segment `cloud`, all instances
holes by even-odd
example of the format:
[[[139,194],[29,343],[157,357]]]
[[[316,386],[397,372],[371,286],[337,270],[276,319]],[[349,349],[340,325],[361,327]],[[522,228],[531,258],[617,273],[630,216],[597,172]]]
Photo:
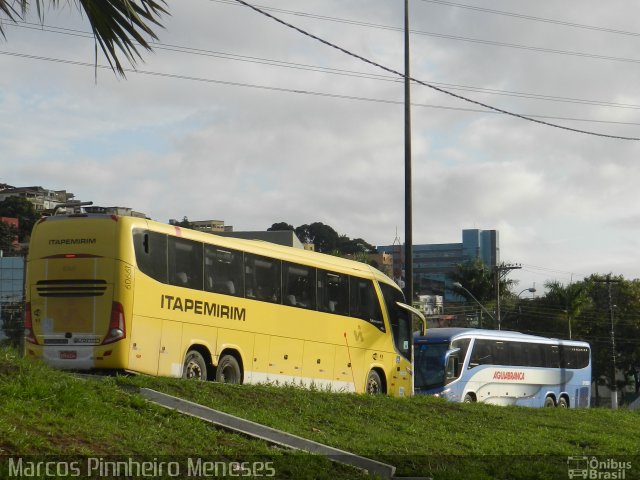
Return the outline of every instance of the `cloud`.
[[[171,218],[220,219],[240,230],[265,229],[278,220],[297,225],[321,220],[341,233],[382,245],[404,236],[404,127],[402,82],[374,79],[370,75],[392,76],[244,8],[225,3],[187,0],[170,4],[172,14],[159,32],[161,43],[123,80],[100,68],[95,80],[93,39],[11,27],[0,50],[24,55],[76,61],[86,66],[2,54],[3,74],[0,78],[0,181],[16,185],[37,185],[74,192],[79,199],[133,208],[163,222]],[[611,271],[635,278],[640,267],[635,258],[638,234],[638,142],[616,140],[565,131],[498,114],[467,112],[483,108],[414,84],[412,118],[414,242],[419,243],[459,243],[462,228],[500,229],[502,259],[533,266],[511,273],[524,285],[554,277],[571,278],[571,272]],[[411,2],[412,77],[449,85],[452,91],[513,112],[548,117],[545,121],[614,135],[639,136],[637,125],[560,120],[569,118],[637,123],[639,75],[631,36],[566,25],[570,22],[633,32],[638,5],[629,1],[615,9],[595,1],[519,5],[497,0],[489,8],[561,22],[540,22],[429,2]],[[403,70],[402,8],[394,2],[311,0],[306,2],[282,1],[272,13],[317,35],[399,71]],[[85,31],[89,28],[72,9],[47,15],[45,23]],[[633,60],[607,60],[579,56],[579,52]],[[300,11],[324,17],[293,15],[282,10]],[[499,47],[496,42],[535,48]],[[494,43],[465,42],[463,38],[487,40]]]

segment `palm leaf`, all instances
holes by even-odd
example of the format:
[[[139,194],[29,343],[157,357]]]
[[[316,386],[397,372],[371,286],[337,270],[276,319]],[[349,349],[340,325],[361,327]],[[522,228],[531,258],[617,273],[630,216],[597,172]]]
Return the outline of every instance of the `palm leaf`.
[[[166,2],[162,0],[73,0],[77,8],[85,14],[91,26],[96,41],[100,46],[113,70],[124,76],[124,70],[119,57],[120,53],[133,65],[142,57],[137,47],[142,47],[148,51],[152,49],[147,39],[158,39],[152,28],[153,25],[163,27],[159,22],[160,15],[169,13],[165,8]],[[0,0],[0,10],[12,23],[24,18],[29,6],[29,0]],[[45,0],[36,0],[35,2],[39,19],[44,20],[44,7]],[[56,9],[60,4],[61,0],[49,0],[49,4]],[[0,22],[0,34],[5,35]],[[18,3],[19,9],[13,6]],[[66,0],[67,4],[72,0]]]

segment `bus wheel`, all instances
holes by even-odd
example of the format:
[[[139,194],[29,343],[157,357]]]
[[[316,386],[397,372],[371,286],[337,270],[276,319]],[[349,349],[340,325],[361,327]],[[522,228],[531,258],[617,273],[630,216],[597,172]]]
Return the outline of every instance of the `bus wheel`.
[[[366,387],[366,393],[374,395],[383,393],[383,387],[381,379],[379,374],[375,370],[371,370],[368,375]]]
[[[216,381],[221,383],[240,384],[242,380],[241,371],[239,364],[235,357],[231,355],[223,355],[218,364],[216,371]]]
[[[567,399],[565,397],[561,397],[558,402],[557,407],[562,408],[567,408],[569,407]]]
[[[182,377],[186,379],[207,380],[207,365],[202,355],[198,351],[192,350],[187,353],[184,364]]]
[[[474,395],[470,393],[466,393],[463,400],[464,403],[475,403],[476,401],[476,399]]]
[[[550,396],[547,396],[545,399],[544,403],[544,407],[555,407],[555,403],[554,399]]]

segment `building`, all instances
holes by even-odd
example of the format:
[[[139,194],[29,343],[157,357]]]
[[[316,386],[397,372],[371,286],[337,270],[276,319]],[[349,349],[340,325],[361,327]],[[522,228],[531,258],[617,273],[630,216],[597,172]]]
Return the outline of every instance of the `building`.
[[[394,257],[391,253],[380,252],[382,253],[367,254],[367,260],[369,264],[381,271],[391,278],[394,278]]]
[[[135,211],[128,207],[112,207],[90,206],[85,206],[81,208],[87,213],[101,214],[105,214],[123,216],[129,216],[141,218],[147,218],[147,216],[143,213]]]
[[[3,184],[0,187],[0,202],[10,197],[19,197],[27,199],[33,204],[36,211],[41,214],[53,211],[57,205],[69,202],[73,200],[74,194],[66,192],[66,190],[52,190],[46,189],[40,186],[22,187],[13,187],[9,185]]]
[[[24,300],[24,269],[25,258],[21,256],[17,256],[5,257],[0,251],[0,340],[7,336],[4,328],[4,322],[7,321],[7,326],[11,325],[12,327],[19,324],[14,320],[21,320],[22,311],[22,307]]]
[[[223,232],[214,232],[217,235],[252,240],[261,240],[285,246],[303,249],[307,248],[302,244],[294,232],[289,230],[290,231],[263,231]]]
[[[462,243],[432,244],[419,244],[413,245],[413,257],[414,291],[416,295],[441,295],[446,299],[452,295],[448,288],[451,282],[447,274],[451,272],[460,264],[478,259],[488,266],[493,267],[499,264],[499,235],[497,230],[464,229],[462,233]],[[379,253],[389,253],[394,255],[393,266],[393,278],[400,279],[404,274],[404,247],[397,245],[377,247]]]

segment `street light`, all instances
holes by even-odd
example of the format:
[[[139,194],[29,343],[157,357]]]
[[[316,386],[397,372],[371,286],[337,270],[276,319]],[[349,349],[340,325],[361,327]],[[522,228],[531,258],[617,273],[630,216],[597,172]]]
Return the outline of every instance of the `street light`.
[[[531,287],[529,288],[523,289],[518,295],[519,298],[521,294],[525,292],[534,293],[537,291],[535,287]]]
[[[458,282],[453,282],[452,285],[465,291],[481,308],[496,324],[496,321],[494,317],[480,302],[473,294],[460,283]],[[500,330],[500,325],[498,322],[498,330]]]

